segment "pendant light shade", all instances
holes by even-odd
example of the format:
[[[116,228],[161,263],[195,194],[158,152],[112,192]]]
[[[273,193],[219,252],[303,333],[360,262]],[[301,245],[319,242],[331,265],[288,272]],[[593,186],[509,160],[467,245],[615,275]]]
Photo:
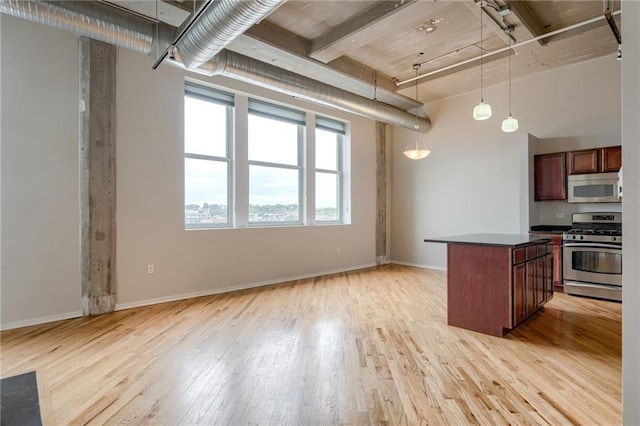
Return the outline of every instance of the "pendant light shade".
[[[480,89],[481,99],[479,104],[474,107],[473,114],[473,119],[480,121],[489,119],[492,115],[492,110],[490,104],[485,103],[483,99],[483,51],[484,53],[483,44],[483,8],[483,0],[479,0],[480,10],[480,37],[481,35],[480,44]]]
[[[421,148],[419,142],[419,125],[417,120],[418,118],[416,114],[416,123],[414,124],[415,134],[415,147],[408,144],[406,148],[403,153],[406,157],[412,160],[419,160],[424,158],[429,155],[431,151],[425,148]],[[416,93],[416,102],[418,98],[418,71],[421,64],[414,64],[414,68],[416,71],[415,89]]]
[[[490,105],[481,100],[479,104],[474,107],[473,114],[473,118],[478,121],[485,120],[491,117],[492,113],[492,109]]]
[[[427,149],[413,149],[405,151],[404,150],[404,155],[410,159],[415,160],[423,159],[424,158],[429,155],[431,151]]]
[[[503,120],[501,128],[503,132],[513,132],[517,130],[518,128],[518,120],[515,118],[510,114],[505,120]]]
[[[508,87],[509,87],[508,91],[509,99],[508,98],[509,106],[509,114],[507,118],[503,120],[501,128],[503,132],[515,132],[518,128],[518,120],[512,116],[511,109],[511,47],[511,37],[509,33],[509,76]]]

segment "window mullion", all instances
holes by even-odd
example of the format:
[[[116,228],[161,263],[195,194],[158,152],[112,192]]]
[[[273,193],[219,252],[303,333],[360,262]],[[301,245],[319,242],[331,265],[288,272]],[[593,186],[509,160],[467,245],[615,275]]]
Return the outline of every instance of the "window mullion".
[[[255,160],[249,160],[247,164],[252,165],[267,167],[286,169],[294,170],[298,170],[302,169],[302,167],[298,165],[281,164],[277,163],[259,161]]]
[[[235,135],[234,146],[235,146],[233,158],[235,159],[233,191],[235,195],[234,212],[234,223],[236,227],[247,227],[249,215],[249,173],[248,150],[248,97],[237,95],[235,99]]]

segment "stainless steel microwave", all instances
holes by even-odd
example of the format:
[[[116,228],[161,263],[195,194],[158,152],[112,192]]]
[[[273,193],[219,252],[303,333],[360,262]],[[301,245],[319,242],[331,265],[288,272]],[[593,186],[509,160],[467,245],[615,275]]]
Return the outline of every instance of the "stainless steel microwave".
[[[619,179],[617,171],[610,173],[601,173],[574,175],[569,175],[567,180],[568,188],[568,203],[602,203],[621,202],[619,191]]]

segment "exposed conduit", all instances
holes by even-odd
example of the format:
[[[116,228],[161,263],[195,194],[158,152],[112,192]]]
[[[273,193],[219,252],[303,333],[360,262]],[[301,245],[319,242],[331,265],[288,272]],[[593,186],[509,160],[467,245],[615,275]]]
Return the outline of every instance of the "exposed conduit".
[[[484,59],[485,58],[501,53],[510,49],[514,49],[532,42],[555,35],[587,25],[597,22],[602,19],[604,19],[604,16],[598,16],[585,21],[584,21],[540,35],[530,39],[502,48],[489,52],[483,54]],[[396,87],[413,81],[428,77],[432,75],[470,63],[479,60],[481,56],[477,56],[433,71],[422,74],[416,77],[414,77],[401,81],[396,81]],[[613,12],[613,15],[617,15],[622,12],[620,10]]]
[[[222,51],[212,60],[193,70],[211,75],[222,75],[312,102],[335,108],[393,125],[415,130],[416,116],[396,107],[369,99],[289,71],[228,51]],[[133,50],[141,53],[150,54],[159,40],[154,39],[154,23],[139,17],[95,2],[79,1],[46,2],[36,1],[0,0],[0,12],[71,32],[77,35],[90,38]],[[432,127],[429,118],[417,117],[420,132],[426,132]],[[175,28],[166,26],[175,32]]]

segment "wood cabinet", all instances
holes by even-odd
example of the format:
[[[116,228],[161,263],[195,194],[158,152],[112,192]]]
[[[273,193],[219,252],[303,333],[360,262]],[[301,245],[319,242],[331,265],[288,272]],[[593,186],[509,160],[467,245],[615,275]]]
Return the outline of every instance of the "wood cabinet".
[[[597,173],[599,168],[599,149],[588,149],[590,150],[572,151],[568,153],[568,164],[569,174],[580,174]]]
[[[553,291],[556,292],[563,292],[563,272],[562,268],[563,256],[563,245],[562,236],[554,236],[552,240],[553,241],[552,250],[552,267],[551,272]]]
[[[425,239],[425,242],[447,243],[447,324],[490,335],[502,337],[539,310],[553,295],[552,275],[549,268],[552,268],[552,249],[548,239],[541,240],[520,235],[498,234],[473,234],[441,239]]]
[[[513,328],[540,310],[553,296],[553,244],[540,243],[530,245],[524,248],[518,248],[513,251],[513,300],[512,304]]]
[[[603,172],[618,172],[622,165],[622,157],[621,159],[622,151],[621,146],[613,146],[600,149],[600,170]]]
[[[591,149],[568,152],[567,160],[568,166],[568,174],[583,174],[609,172],[617,172],[621,166],[621,146],[612,146],[610,147]]]
[[[561,153],[543,154],[534,156],[534,189],[535,201],[554,200],[566,200],[567,196],[566,175],[566,153]]]

